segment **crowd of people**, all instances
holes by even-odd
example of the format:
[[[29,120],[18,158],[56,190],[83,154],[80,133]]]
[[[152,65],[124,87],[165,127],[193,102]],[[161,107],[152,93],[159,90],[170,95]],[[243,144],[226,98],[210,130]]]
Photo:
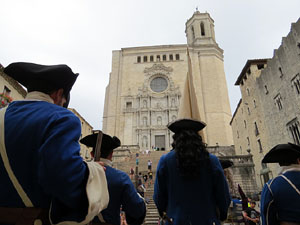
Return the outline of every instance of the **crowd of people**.
[[[28,93],[25,100],[12,102],[0,111],[0,225],[15,224],[19,225],[36,224],[105,224],[109,225],[130,224],[142,224],[146,214],[146,200],[144,194],[147,187],[152,184],[153,174],[151,159],[147,162],[148,173],[138,173],[138,187],[134,186],[132,182],[135,172],[132,167],[128,174],[112,167],[113,151],[122,144],[117,137],[103,134],[99,143],[99,133],[94,133],[81,139],[81,122],[71,111],[67,110],[71,90],[78,76],[66,65],[48,66],[30,63],[13,63],[3,69],[5,73],[27,88]],[[232,163],[223,162],[208,151],[199,132],[207,125],[199,120],[187,119],[180,119],[168,124],[168,129],[174,133],[171,151],[161,157],[156,169],[153,198],[161,218],[160,223],[178,225],[219,225],[227,218],[229,205],[243,204],[243,222],[249,225],[262,223],[264,225],[300,225],[300,146],[291,143],[275,145],[264,157],[261,163],[279,163],[282,168],[281,173],[266,184],[261,192],[260,213],[256,207],[256,202],[242,197],[241,201],[232,198],[229,191],[226,168],[232,166]],[[100,161],[85,162],[80,155],[79,138],[81,143],[94,149],[90,154],[95,155],[100,143]]]

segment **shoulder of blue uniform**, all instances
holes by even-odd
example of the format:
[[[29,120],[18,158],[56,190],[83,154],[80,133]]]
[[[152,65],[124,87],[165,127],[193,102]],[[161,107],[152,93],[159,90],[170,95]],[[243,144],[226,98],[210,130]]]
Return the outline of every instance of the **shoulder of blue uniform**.
[[[218,158],[214,155],[210,153],[209,152],[209,156],[212,161],[218,161]]]
[[[211,162],[212,168],[213,168],[217,169],[215,168],[222,169],[223,172],[223,169],[222,168],[219,160],[218,157],[210,153],[209,154],[209,158]]]
[[[166,160],[175,156],[176,153],[175,150],[171,150],[171,151],[161,156],[161,159]]]
[[[168,153],[161,156],[159,161],[158,166],[160,168],[166,163],[174,157],[175,157],[175,151],[172,151],[168,152]]]
[[[106,169],[108,173],[106,174],[110,174],[109,173],[115,177],[113,178],[117,178],[123,181],[130,180],[129,176],[123,171],[117,169],[109,166],[107,167],[106,168]]]
[[[65,117],[65,118],[72,119],[79,122],[80,123],[79,119],[74,113],[67,109],[63,107],[44,101],[29,101],[31,100],[26,101],[20,100],[22,101],[15,101],[9,104],[9,106],[8,111],[13,110],[17,108],[22,110],[22,106],[28,110],[28,104],[30,104],[30,110],[35,111],[37,110],[42,113],[45,112],[46,117],[54,119],[57,119]]]

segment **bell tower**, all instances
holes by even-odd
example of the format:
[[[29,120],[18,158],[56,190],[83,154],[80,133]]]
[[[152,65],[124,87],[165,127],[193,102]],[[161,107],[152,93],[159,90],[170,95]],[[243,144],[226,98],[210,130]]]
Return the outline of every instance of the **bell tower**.
[[[214,29],[214,20],[210,17],[209,13],[201,13],[197,10],[193,15],[186,23],[186,27],[185,34],[186,32],[188,46],[194,46],[194,47],[205,44],[216,44]]]

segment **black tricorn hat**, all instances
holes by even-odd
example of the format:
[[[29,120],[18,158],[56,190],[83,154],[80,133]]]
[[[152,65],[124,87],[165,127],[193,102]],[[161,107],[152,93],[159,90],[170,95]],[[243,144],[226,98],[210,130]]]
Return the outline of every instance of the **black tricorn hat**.
[[[108,135],[103,133],[102,139],[101,150],[101,157],[106,158],[109,154],[111,152],[116,148],[120,146],[121,144],[120,140],[115,136],[112,137]],[[97,137],[98,133],[93,133],[95,134],[88,135],[81,139],[80,142],[81,143],[89,147],[93,147],[94,148],[96,147]]]
[[[203,129],[206,125],[205,123],[198,120],[190,119],[179,119],[172,122],[171,122],[167,125],[168,129],[175,133],[177,133],[182,130],[192,130],[196,132],[197,132]]]
[[[279,144],[272,148],[264,157],[262,161],[262,163],[292,163],[296,161],[296,159],[300,158],[300,146],[290,143],[286,144]]]
[[[231,160],[219,159],[221,165],[223,169],[229,168],[230,167],[234,165],[232,161]]]
[[[4,69],[4,73],[11,77],[27,88],[28,92],[34,91],[38,91],[43,92],[47,94],[51,91],[57,90],[63,87],[65,96],[69,101],[69,95],[72,88],[77,78],[78,74],[73,73],[70,67],[66,65],[60,64],[62,65],[43,65],[31,63],[23,62],[18,62],[16,63],[12,63],[5,68]]]

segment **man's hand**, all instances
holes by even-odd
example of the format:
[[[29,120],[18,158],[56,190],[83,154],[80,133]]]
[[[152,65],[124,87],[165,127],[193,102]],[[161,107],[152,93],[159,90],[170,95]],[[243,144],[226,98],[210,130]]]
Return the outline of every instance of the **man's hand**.
[[[254,220],[253,218],[253,222],[258,223],[260,219],[259,218],[255,218]]]
[[[106,171],[106,168],[104,163],[99,161],[95,162],[97,163],[103,167],[101,168],[105,169],[103,170]]]

